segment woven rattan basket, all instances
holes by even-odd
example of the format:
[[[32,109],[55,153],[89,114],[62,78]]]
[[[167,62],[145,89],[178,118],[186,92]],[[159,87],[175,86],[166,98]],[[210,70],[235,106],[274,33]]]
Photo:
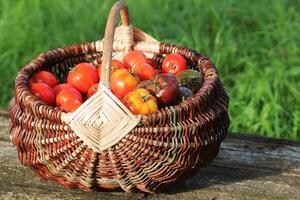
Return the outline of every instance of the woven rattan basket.
[[[11,121],[9,133],[12,141],[17,148],[19,160],[22,164],[31,168],[40,176],[47,180],[52,180],[67,188],[78,188],[88,191],[103,188],[111,189],[120,187],[127,192],[137,189],[146,192],[155,192],[159,187],[173,182],[186,175],[193,173],[210,162],[217,156],[221,142],[227,134],[229,119],[227,111],[229,99],[227,94],[222,86],[215,68],[209,59],[196,51],[186,48],[160,42],[136,28],[130,25],[127,6],[120,0],[112,7],[107,23],[104,40],[82,44],[77,44],[43,53],[21,69],[17,76],[14,89],[15,95],[10,107]],[[202,72],[204,79],[203,85],[195,95],[177,105],[166,107],[155,113],[141,116],[131,114],[127,109],[109,90],[109,69],[112,57],[120,59],[130,50],[143,51],[147,57],[152,57],[160,64],[165,54],[176,53],[183,55],[194,68]],[[102,62],[103,66],[99,91],[84,103],[73,113],[66,113],[56,107],[47,106],[29,92],[29,80],[37,71],[46,70],[53,72],[57,77],[61,78],[65,76],[71,67],[80,62]],[[116,28],[116,20],[120,13],[122,25]]]

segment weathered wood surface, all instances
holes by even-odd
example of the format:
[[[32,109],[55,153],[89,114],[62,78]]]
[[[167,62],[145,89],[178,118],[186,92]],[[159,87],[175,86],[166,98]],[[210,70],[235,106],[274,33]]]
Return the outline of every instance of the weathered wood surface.
[[[132,200],[135,199],[144,199],[155,200],[162,199],[169,200],[174,199],[178,200],[185,199],[193,200],[200,199],[220,200],[233,199],[300,199],[300,142],[281,141],[255,137],[231,135],[223,143],[218,157],[212,164],[190,179],[170,187],[162,193],[154,195],[147,195],[140,193],[127,194],[121,191],[104,191],[87,193],[79,190],[67,190],[51,182],[44,181],[37,178],[31,170],[21,165],[17,158],[16,151],[9,139],[7,131],[8,120],[4,117],[0,117],[0,199],[70,199],[74,200],[87,199],[101,199],[105,200],[124,199]]]

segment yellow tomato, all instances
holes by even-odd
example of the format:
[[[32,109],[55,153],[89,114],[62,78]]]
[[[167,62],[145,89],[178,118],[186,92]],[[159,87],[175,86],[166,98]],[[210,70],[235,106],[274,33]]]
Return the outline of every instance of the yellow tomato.
[[[139,88],[129,93],[123,98],[123,102],[128,109],[134,114],[147,114],[152,113],[157,111],[158,109],[157,101],[155,97],[151,95],[149,91],[145,89],[141,88]]]

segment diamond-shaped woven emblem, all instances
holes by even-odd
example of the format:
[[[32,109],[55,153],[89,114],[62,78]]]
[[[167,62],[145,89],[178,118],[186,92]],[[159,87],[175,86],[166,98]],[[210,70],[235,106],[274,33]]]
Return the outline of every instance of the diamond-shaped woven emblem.
[[[63,118],[66,123],[68,123],[71,128],[80,139],[92,149],[97,152],[101,151],[117,143],[139,123],[141,116],[137,115],[133,115],[122,103],[117,97],[100,82],[98,91],[91,97],[82,104],[75,112],[69,113]]]

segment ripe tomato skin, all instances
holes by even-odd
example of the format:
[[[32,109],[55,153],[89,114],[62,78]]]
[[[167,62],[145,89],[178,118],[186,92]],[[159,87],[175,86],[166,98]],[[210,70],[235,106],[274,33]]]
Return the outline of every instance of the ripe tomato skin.
[[[125,68],[124,64],[120,61],[115,59],[112,59],[111,64],[110,74],[111,72],[112,74],[115,70],[120,69],[125,69]],[[100,63],[98,66],[98,75],[100,79],[101,76],[101,69],[102,65]]]
[[[99,82],[99,78],[98,75],[97,70],[92,64],[88,63],[79,63],[70,71],[67,78],[67,82],[72,85],[79,91],[83,94],[86,94],[89,88],[94,84]]]
[[[172,73],[170,74],[176,75],[185,70],[186,70],[188,65],[186,60],[182,55],[178,54],[168,54],[164,59],[162,64],[162,68],[163,72],[168,73]]]
[[[126,68],[130,70],[128,71],[134,71],[134,67],[135,69],[137,63],[146,63],[146,55],[145,57],[144,53],[137,51],[129,51],[125,56],[123,59],[123,62]]]
[[[98,85],[100,84],[97,83],[92,86],[91,85],[91,89],[90,87],[87,94],[87,99],[91,97],[93,95],[98,91]]]
[[[155,112],[158,110],[158,107],[156,98],[150,94],[150,92],[145,89],[141,88],[139,88],[127,94],[122,100],[125,106],[134,114],[147,114]]]
[[[61,105],[60,108],[66,112],[73,112],[83,103],[75,99],[74,99],[72,100],[71,100]]]
[[[129,73],[130,72],[126,69],[119,69],[112,73],[111,77],[110,78],[111,91],[117,96],[117,98],[121,99],[127,94],[135,89],[138,85],[140,81],[139,78],[136,77]]]
[[[47,84],[43,83],[33,83],[30,88],[31,92],[38,98],[46,104],[50,106],[54,106],[55,104],[55,94],[52,88],[50,88]]]
[[[150,84],[146,86],[146,89],[156,96],[161,106],[162,105],[167,105],[175,99],[179,94],[179,85],[178,81],[174,75],[167,73],[163,74],[160,74],[155,77],[151,82]]]
[[[74,86],[68,83],[63,83],[61,84],[60,84],[54,87],[53,90],[56,96],[57,96],[57,95],[61,90],[65,89],[74,88],[75,90]]]
[[[49,87],[54,88],[57,84],[57,80],[55,76],[50,72],[46,71],[41,71],[37,73],[33,75],[33,76],[30,80],[30,85],[34,84],[35,83],[44,83],[48,85]]]
[[[134,73],[142,80],[151,80],[158,74],[156,69],[153,68],[150,64],[146,63],[140,63],[136,64],[136,65]]]
[[[158,64],[155,60],[150,58],[146,58],[146,62],[150,65],[155,69],[158,69]]]
[[[56,105],[61,108],[62,105],[68,103],[72,103],[73,100],[76,100],[82,103],[83,100],[81,95],[79,91],[78,91],[74,88],[68,88],[60,91],[56,97]]]

